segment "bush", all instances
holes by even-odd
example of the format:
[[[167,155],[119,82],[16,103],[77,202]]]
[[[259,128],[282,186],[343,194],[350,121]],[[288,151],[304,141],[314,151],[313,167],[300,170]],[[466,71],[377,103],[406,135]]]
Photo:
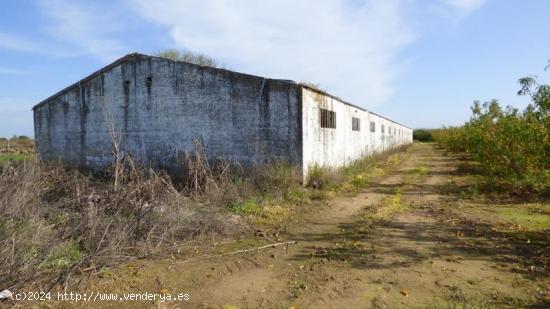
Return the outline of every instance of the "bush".
[[[167,175],[138,167],[130,157],[117,158],[108,176],[100,179],[60,165],[42,163],[35,158],[19,162],[7,161],[0,168],[0,266],[0,277],[5,289],[43,275],[59,277],[61,282],[67,281],[72,270],[90,267],[99,269],[135,257],[145,257],[177,242],[199,236],[240,232],[241,222],[238,215],[253,216],[261,222],[275,225],[287,222],[293,208],[309,201],[334,197],[336,191],[349,187],[355,189],[367,184],[366,173],[375,166],[378,156],[361,159],[344,168],[338,169],[315,168],[310,172],[309,183],[316,183],[318,188],[313,190],[302,187],[302,171],[284,163],[275,163],[253,170],[251,176],[245,178],[239,168],[221,160],[214,162],[207,160],[203,147],[197,143],[194,151],[184,155],[185,173],[180,183],[174,184]]]
[[[84,267],[92,265],[99,267],[125,260],[130,256],[139,257],[155,253],[160,249],[177,241],[200,235],[231,232],[236,227],[227,220],[229,213],[219,212],[222,208],[201,195],[189,195],[187,191],[178,191],[166,175],[134,167],[128,162],[116,186],[110,181],[97,179],[58,165],[44,165],[34,159],[17,163],[7,163],[0,172],[0,265],[0,277],[5,288],[27,279],[46,273],[50,274],[63,273],[79,266]]]
[[[415,140],[421,142],[433,142],[434,140],[432,134],[432,130],[426,129],[415,129],[413,132],[413,140]]]
[[[476,101],[472,108],[472,117],[464,126],[434,130],[433,135],[438,143],[449,149],[465,151],[478,161],[481,171],[488,176],[497,177],[516,189],[542,192],[548,190],[550,182],[550,89],[545,85],[537,86],[536,82],[530,79],[520,81],[523,87],[519,94],[530,94],[534,102],[523,111],[510,107],[503,109],[496,100],[489,101],[482,104]]]
[[[339,170],[331,168],[323,167],[317,165],[313,165],[309,170],[307,180],[307,185],[315,189],[326,189],[334,186],[342,182],[344,177]]]
[[[254,168],[252,172],[252,179],[251,179],[258,194],[263,195],[270,195],[276,197],[283,197],[285,193],[293,190],[302,186],[302,172],[296,167],[284,162],[275,162],[270,164]]]
[[[183,50],[181,51],[177,49],[166,49],[156,53],[156,56],[163,58],[169,59],[175,61],[181,61],[209,67],[223,68],[223,66],[218,63],[215,59],[205,54],[199,52],[195,52],[188,50]]]

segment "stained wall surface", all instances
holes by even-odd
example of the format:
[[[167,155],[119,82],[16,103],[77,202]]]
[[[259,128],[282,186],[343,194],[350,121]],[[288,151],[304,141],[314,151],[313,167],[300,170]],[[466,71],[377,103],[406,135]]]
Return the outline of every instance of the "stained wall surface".
[[[245,166],[253,166],[279,161],[290,163],[301,169],[305,178],[310,167],[314,165],[336,167],[341,166],[367,155],[388,150],[412,141],[412,130],[395,122],[351,104],[324,92],[288,80],[277,80],[138,54],[130,54],[54,95],[34,107],[35,138],[38,154],[44,160],[60,160],[71,165],[100,171],[111,165],[114,159],[113,140],[118,144],[122,155],[129,155],[140,164],[175,173],[182,168],[184,152],[193,150],[197,140],[204,145],[206,153],[211,159],[220,157]],[[336,128],[322,128],[320,118],[322,108],[336,113]],[[351,128],[353,117],[360,119],[358,131]]]
[[[301,93],[299,85],[288,81],[275,80],[218,69],[137,54],[131,54],[35,106],[34,110],[35,138],[39,156],[45,160],[60,160],[73,165],[99,170],[109,166],[113,160],[113,136],[117,140],[123,154],[129,154],[140,163],[156,168],[175,170],[180,166],[183,152],[194,148],[194,141],[199,140],[204,144],[206,152],[211,158],[221,156],[230,161],[237,161],[245,165],[263,164],[271,160],[284,160],[296,165],[301,165]]]
[[[303,145],[303,159],[302,163],[305,177],[308,169],[315,165],[319,166],[338,167],[348,164],[362,157],[393,149],[401,145],[412,143],[412,129],[348,103],[320,91],[305,87],[302,92]],[[321,126],[321,108],[336,113],[336,128],[325,128]],[[359,130],[353,130],[351,121],[354,117],[359,119]],[[373,123],[374,132],[371,131],[371,123]]]

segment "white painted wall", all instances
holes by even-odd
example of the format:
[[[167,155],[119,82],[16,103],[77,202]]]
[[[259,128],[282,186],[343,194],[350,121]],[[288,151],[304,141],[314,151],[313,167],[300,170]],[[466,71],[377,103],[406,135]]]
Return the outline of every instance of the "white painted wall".
[[[412,130],[406,127],[375,114],[343,102],[338,99],[306,87],[302,87],[303,151],[303,171],[305,180],[308,170],[313,166],[339,167],[350,163],[360,158],[379,152],[390,150],[398,146],[412,142]],[[320,127],[320,108],[336,111],[336,129]],[[352,117],[360,118],[360,131],[352,131]],[[370,132],[370,121],[375,122],[375,133]],[[385,128],[382,134],[382,124]]]

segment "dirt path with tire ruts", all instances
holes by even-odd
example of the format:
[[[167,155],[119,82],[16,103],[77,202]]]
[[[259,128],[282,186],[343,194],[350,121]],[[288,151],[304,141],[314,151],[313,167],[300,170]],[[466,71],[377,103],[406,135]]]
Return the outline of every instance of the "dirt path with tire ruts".
[[[156,301],[112,304],[107,302],[86,305],[95,307],[228,308],[494,308],[543,307],[549,304],[548,275],[544,270],[533,268],[515,247],[502,248],[499,244],[503,240],[490,233],[492,226],[481,217],[465,216],[456,211],[469,199],[457,197],[455,190],[460,177],[457,157],[445,153],[432,144],[415,144],[409,149],[401,162],[356,196],[335,198],[317,211],[311,211],[276,242],[293,241],[297,243],[199,261],[186,261],[173,256],[163,260],[138,262],[105,275],[104,279],[94,281],[86,290],[133,291],[158,291],[164,293],[186,292],[191,298],[187,301]]]

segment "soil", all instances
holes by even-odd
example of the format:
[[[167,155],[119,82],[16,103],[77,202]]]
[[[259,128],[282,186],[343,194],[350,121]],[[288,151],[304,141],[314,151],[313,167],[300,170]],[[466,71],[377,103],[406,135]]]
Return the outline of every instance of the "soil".
[[[487,219],[460,212],[461,206],[487,202],[456,195],[458,183],[463,183],[465,177],[459,173],[460,157],[446,153],[432,144],[414,144],[394,167],[355,196],[338,197],[315,209],[309,209],[291,224],[285,233],[268,237],[261,235],[253,239],[245,238],[235,243],[211,244],[212,250],[207,255],[288,241],[296,243],[205,259],[195,258],[177,252],[164,259],[140,261],[101,273],[77,288],[82,291],[187,293],[191,298],[187,301],[110,303],[106,302],[78,303],[79,307],[241,308],[516,308],[521,307],[550,308],[550,283],[547,265],[541,262],[540,250],[524,251],[520,240],[498,233]],[[66,308],[75,304],[63,303]]]

